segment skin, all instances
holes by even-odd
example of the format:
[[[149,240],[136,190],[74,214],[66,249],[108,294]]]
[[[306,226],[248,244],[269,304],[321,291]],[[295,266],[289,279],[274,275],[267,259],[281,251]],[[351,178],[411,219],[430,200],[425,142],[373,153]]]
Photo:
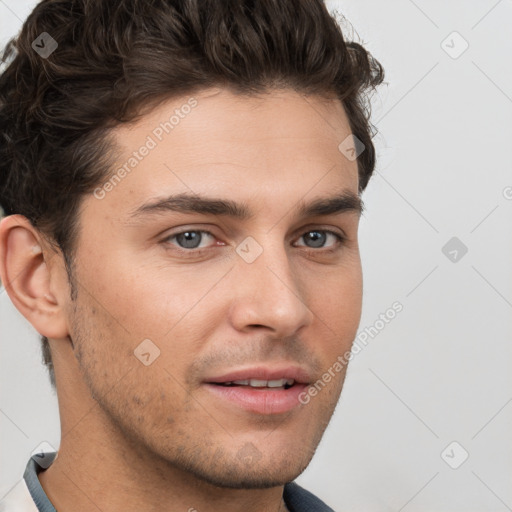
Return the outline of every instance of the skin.
[[[299,218],[296,205],[339,192],[358,193],[357,161],[349,161],[337,147],[352,132],[340,101],[283,90],[257,97],[237,96],[225,89],[209,89],[195,95],[198,104],[128,175],[100,200],[90,194],[84,197],[79,210],[80,227],[74,270],[77,298],[73,302],[61,253],[52,250],[41,235],[22,215],[12,215],[0,222],[0,274],[12,301],[39,333],[49,338],[54,362],[62,432],[59,455],[50,468],[38,474],[43,488],[59,511],[174,510],[262,512],[284,510],[282,487],[306,469],[332,416],[342,388],[346,367],[307,404],[285,413],[264,415],[248,412],[212,396],[202,383],[205,378],[257,364],[298,364],[309,371],[314,382],[352,345],[361,316],[362,278],[357,234],[360,215],[355,209],[328,216]],[[192,190],[195,194],[244,202],[254,215],[249,221],[211,214],[165,212],[147,217],[129,215],[140,205],[155,198]],[[155,128],[188,100],[189,96],[168,100],[132,125],[117,126],[112,134],[122,149],[118,162],[121,166]],[[198,229],[210,232],[199,242],[205,253],[196,256],[175,234]],[[249,264],[234,249],[250,235],[264,251]],[[147,338],[160,350],[160,355],[146,367],[133,352]],[[313,244],[306,234],[323,228],[345,235],[343,244],[326,232],[323,245]]]

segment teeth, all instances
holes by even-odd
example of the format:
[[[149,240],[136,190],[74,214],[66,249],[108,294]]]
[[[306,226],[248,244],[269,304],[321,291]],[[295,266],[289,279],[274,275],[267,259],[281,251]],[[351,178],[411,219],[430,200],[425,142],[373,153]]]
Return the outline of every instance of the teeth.
[[[278,380],[271,380],[267,382],[267,386],[270,387],[283,387],[286,383],[287,385],[287,379],[280,379]]]
[[[294,384],[294,379],[285,379],[269,380],[250,379],[246,380],[238,380],[232,381],[232,384],[238,385],[242,385],[246,386],[248,385],[252,387],[266,387],[275,388],[282,387],[286,385],[290,386]],[[230,385],[231,383],[225,383]]]
[[[276,382],[274,381],[270,381],[254,379],[250,379],[249,381],[249,385],[252,387],[267,387],[267,382]]]

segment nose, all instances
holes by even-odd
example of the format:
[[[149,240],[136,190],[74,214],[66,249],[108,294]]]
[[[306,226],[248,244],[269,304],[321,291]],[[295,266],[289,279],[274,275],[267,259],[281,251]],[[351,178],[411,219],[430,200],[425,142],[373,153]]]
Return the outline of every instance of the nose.
[[[229,313],[230,322],[234,328],[240,331],[246,331],[256,328],[265,328],[271,330],[275,338],[282,338],[292,336],[299,330],[313,321],[314,314],[307,305],[307,297],[305,286],[297,272],[297,265],[291,261],[285,247],[277,244],[271,247],[269,243],[254,261],[243,257],[238,258],[236,265],[231,274],[232,298]]]

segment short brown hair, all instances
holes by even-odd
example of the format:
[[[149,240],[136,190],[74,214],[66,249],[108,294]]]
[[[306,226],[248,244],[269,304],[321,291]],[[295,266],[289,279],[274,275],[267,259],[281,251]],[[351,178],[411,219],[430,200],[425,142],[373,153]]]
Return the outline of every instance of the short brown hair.
[[[62,251],[72,286],[72,264],[78,227],[77,209],[83,196],[92,192],[112,171],[113,141],[108,138],[109,130],[116,125],[132,121],[163,100],[215,86],[223,86],[241,94],[255,94],[285,87],[302,93],[338,97],[343,104],[353,133],[365,146],[358,159],[359,189],[364,190],[375,167],[375,152],[367,91],[373,89],[384,80],[383,67],[359,43],[345,41],[341,27],[320,0],[43,0],[35,8],[24,23],[20,34],[6,45],[2,57],[5,69],[0,77],[0,204],[6,215],[22,214]],[[41,55],[34,47],[45,32],[59,45],[50,55]],[[52,360],[47,338],[42,337],[43,358],[55,388]]]

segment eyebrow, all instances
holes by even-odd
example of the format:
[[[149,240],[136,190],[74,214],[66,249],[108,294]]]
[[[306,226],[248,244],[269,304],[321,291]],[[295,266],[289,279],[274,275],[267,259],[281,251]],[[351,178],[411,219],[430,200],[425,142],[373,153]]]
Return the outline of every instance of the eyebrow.
[[[139,219],[169,212],[207,214],[230,217],[241,220],[249,220],[253,218],[254,214],[246,203],[238,203],[232,200],[212,197],[208,197],[187,193],[182,193],[167,197],[148,201],[130,212],[130,219]],[[364,209],[364,204],[361,198],[351,191],[346,190],[334,196],[319,198],[306,204],[303,199],[298,202],[296,208],[298,216],[302,218],[307,217],[335,215],[347,212],[351,212],[361,215]]]

